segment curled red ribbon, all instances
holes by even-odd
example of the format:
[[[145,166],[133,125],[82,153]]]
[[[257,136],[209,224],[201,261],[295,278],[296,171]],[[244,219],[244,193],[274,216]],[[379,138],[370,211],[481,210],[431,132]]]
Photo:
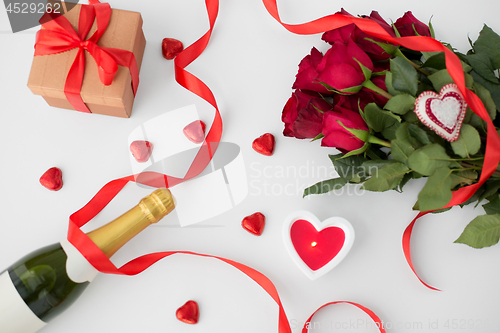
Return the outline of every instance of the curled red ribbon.
[[[154,172],[147,172],[117,179],[108,183],[82,208],[70,216],[68,235],[68,241],[76,247],[89,262],[94,267],[100,272],[105,273],[127,275],[137,275],[161,259],[178,253],[218,259],[236,268],[251,278],[269,294],[279,307],[278,329],[279,333],[291,333],[291,329],[277,290],[271,281],[263,274],[243,264],[224,258],[184,251],[172,251],[147,254],[132,260],[118,269],[91,240],[79,229],[99,213],[122,189],[130,181],[154,187],[170,187],[192,178],[201,173],[210,162],[222,135],[222,120],[214,96],[208,87],[200,80],[184,69],[203,52],[209,42],[218,13],[219,0],[205,0],[206,8],[209,16],[210,28],[200,39],[177,55],[175,62],[175,74],[177,82],[215,107],[215,116],[211,127],[198,153],[184,178],[178,178]],[[352,304],[363,310],[379,324],[380,319],[370,310],[356,303],[344,302]]]
[[[104,85],[111,85],[119,65],[129,68],[131,75],[133,92],[135,97],[139,81],[139,76],[136,59],[133,53],[129,51],[113,48],[98,46],[97,42],[104,33],[109,23],[111,15],[111,9],[108,3],[100,3],[96,0],[91,0],[89,5],[82,5],[80,13],[77,33],[69,22],[64,16],[52,13],[48,14],[49,18],[42,25],[44,29],[37,31],[34,56],[57,54],[77,48],[78,52],[68,74],[63,91],[71,105],[78,111],[90,113],[90,111],[82,99],[81,90],[85,68],[85,51],[89,52],[96,62],[98,69],[99,78]],[[98,28],[91,37],[85,40],[95,20]]]
[[[367,314],[369,315],[371,319],[375,322],[376,326],[379,330],[381,333],[385,333],[386,331],[383,323],[380,319],[374,312],[367,308],[357,303],[346,301],[334,301],[336,302],[332,302],[325,304],[319,308],[307,319],[302,330],[302,333],[307,333],[308,331],[308,327],[313,326],[314,328],[314,326],[310,324],[313,317],[317,312],[325,307],[332,305],[339,304],[350,304],[362,310]]]
[[[444,208],[451,207],[462,203],[469,199],[486,180],[492,175],[500,161],[500,139],[495,127],[481,101],[473,92],[466,88],[462,66],[460,61],[454,53],[438,41],[432,38],[423,36],[405,37],[396,37],[392,36],[378,24],[372,20],[339,14],[330,15],[307,23],[294,25],[283,23],[279,16],[276,0],[263,0],[264,5],[271,16],[290,32],[304,35],[321,33],[351,24],[355,24],[360,29],[367,34],[406,48],[426,52],[444,52],[446,60],[446,66],[449,73],[461,92],[471,110],[487,123],[487,134],[486,149],[483,167],[480,178],[477,183],[461,188],[453,193],[452,199]],[[427,287],[434,290],[439,290],[425,283],[418,275],[411,261],[410,244],[412,229],[418,218],[430,212],[420,212],[405,230],[402,241],[404,254],[408,264],[419,280]]]

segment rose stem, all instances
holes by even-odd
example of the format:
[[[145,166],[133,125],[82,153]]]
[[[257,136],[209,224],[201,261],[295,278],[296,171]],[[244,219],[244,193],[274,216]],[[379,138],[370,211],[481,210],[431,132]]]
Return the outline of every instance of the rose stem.
[[[363,83],[363,85],[364,87],[377,93],[388,99],[391,99],[393,96],[386,91],[382,89],[375,85],[372,81],[368,80]]]

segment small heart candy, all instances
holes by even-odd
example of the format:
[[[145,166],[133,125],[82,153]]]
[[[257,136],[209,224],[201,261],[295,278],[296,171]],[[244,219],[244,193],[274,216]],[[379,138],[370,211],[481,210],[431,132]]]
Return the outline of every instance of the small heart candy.
[[[257,152],[263,155],[269,156],[273,155],[274,150],[275,146],[275,138],[272,134],[268,133],[266,133],[261,136],[253,141],[252,148]]]
[[[186,126],[183,130],[183,132],[188,139],[193,142],[197,144],[202,143],[204,140],[205,136],[205,132],[206,126],[204,122],[200,120],[196,120],[198,121],[194,121]]]
[[[265,217],[262,213],[258,212],[246,217],[242,220],[242,227],[249,232],[255,235],[260,236],[263,232],[265,225]]]
[[[184,49],[182,42],[176,39],[170,38],[164,38],[162,41],[162,54],[165,59],[170,60],[174,59],[177,55],[179,53]]]
[[[53,168],[48,169],[40,178],[39,180],[41,184],[42,185],[48,189],[53,191],[57,191],[61,189],[63,185],[62,176],[62,172],[59,168],[55,167],[51,167]]]
[[[195,301],[191,300],[188,300],[184,305],[177,309],[176,314],[177,319],[185,323],[190,324],[195,324],[198,322],[199,316],[199,309],[198,305]]]
[[[153,144],[148,141],[138,140],[133,142],[132,142],[130,146],[130,150],[132,154],[137,161],[137,162],[142,163],[147,162],[150,157],[152,153],[153,145]]]

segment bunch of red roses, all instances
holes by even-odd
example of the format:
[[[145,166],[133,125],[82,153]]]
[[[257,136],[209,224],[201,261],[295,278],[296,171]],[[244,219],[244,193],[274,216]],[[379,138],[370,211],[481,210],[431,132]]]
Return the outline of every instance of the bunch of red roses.
[[[373,103],[383,107],[391,96],[386,93],[385,74],[390,65],[390,59],[395,57],[397,47],[387,42],[367,35],[353,24],[323,33],[322,39],[332,46],[324,55],[315,48],[299,63],[299,70],[292,88],[296,89],[284,107],[282,114],[282,120],[285,124],[283,135],[300,139],[322,139],[322,146],[334,147],[345,153],[347,152],[360,153],[366,149],[369,128],[360,114],[368,104]],[[393,36],[432,36],[428,26],[418,20],[409,11],[397,20],[392,28],[375,10],[367,18],[376,22]],[[354,135],[352,130],[366,131],[366,138],[362,139],[362,135]],[[342,9],[341,14],[351,15]]]
[[[439,212],[451,202],[454,192],[480,181],[486,164],[487,139],[490,135],[486,121],[473,112],[460,97],[449,97],[452,89],[458,89],[448,70],[444,52],[426,52],[407,49],[370,36],[353,24],[323,33],[322,39],[332,45],[324,55],[315,48],[300,63],[293,87],[295,91],[283,109],[282,120],[285,124],[284,135],[301,139],[321,139],[324,146],[337,148],[342,153],[329,156],[339,177],[319,182],[304,190],[304,196],[329,192],[350,184],[359,184],[365,190],[382,192],[392,190],[401,191],[411,179],[426,178],[425,186],[420,190],[414,209],[424,212]],[[483,105],[496,129],[500,133],[500,63],[500,36],[485,24],[476,41],[469,40],[472,48],[465,53],[455,51],[451,45],[443,43],[461,62],[466,88],[473,92]],[[486,214],[473,219],[456,242],[479,248],[499,243],[500,236],[500,165],[492,172],[489,176],[461,206],[473,203],[481,204]],[[420,22],[408,11],[391,26],[375,11],[367,19],[372,20],[394,37],[421,36],[434,37],[432,26]],[[442,134],[452,129],[453,136]],[[342,10],[340,14],[351,15]]]

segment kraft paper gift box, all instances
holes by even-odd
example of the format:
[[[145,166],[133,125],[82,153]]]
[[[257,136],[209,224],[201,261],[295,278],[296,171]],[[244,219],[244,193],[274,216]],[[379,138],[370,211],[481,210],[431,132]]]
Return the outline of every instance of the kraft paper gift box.
[[[127,118],[131,116],[132,108],[134,101],[134,92],[132,86],[132,76],[129,68],[119,65],[111,84],[106,86],[100,81],[96,60],[85,50],[85,64],[80,96],[90,112],[93,113]],[[74,106],[69,102],[64,90],[69,71],[77,55],[78,47],[68,51],[46,55],[34,55],[28,86],[34,94],[42,96],[50,106],[74,110]],[[141,65],[146,42],[142,28],[143,21],[140,13],[115,9],[111,9],[111,14],[108,26],[96,44],[101,47],[113,48],[132,52],[136,60],[138,73]],[[82,5],[77,5],[63,15],[77,33]],[[89,38],[96,30],[97,25],[94,20],[91,30],[85,39]]]

